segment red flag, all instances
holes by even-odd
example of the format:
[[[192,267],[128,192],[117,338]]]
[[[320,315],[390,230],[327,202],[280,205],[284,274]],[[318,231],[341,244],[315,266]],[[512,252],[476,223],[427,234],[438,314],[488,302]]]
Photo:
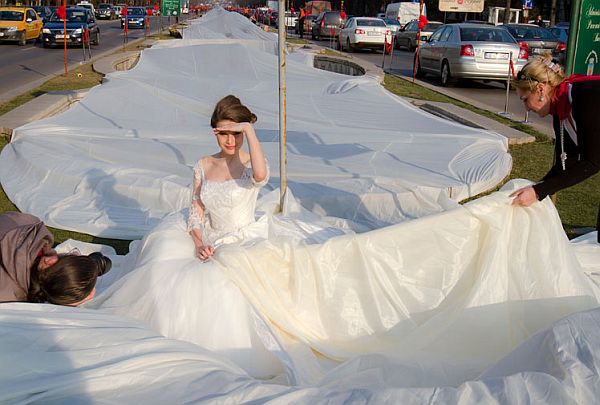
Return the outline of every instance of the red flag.
[[[512,77],[514,78],[515,76],[515,72],[514,65],[512,59],[509,59],[509,64],[511,72]]]
[[[127,16],[127,8],[126,6],[122,8],[121,15],[125,17]]]
[[[83,40],[86,45],[89,41],[89,32],[88,28],[84,28],[83,33]]]
[[[342,20],[346,20],[347,15],[346,14],[344,10],[341,10],[340,12],[340,16]]]
[[[147,10],[147,14],[148,16],[152,16],[153,12],[151,8],[148,8]]]
[[[64,6],[59,6],[57,10],[56,11],[57,16],[61,19],[64,20],[66,19],[66,6],[62,5]]]
[[[420,30],[424,28],[429,22],[425,16],[424,15],[420,15],[419,17],[418,28]]]

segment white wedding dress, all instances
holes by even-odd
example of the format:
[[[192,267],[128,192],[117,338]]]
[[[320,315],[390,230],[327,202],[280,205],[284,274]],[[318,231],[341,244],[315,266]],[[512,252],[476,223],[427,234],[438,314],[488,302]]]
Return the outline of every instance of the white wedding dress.
[[[188,232],[192,225],[202,226],[204,242],[215,247],[217,252],[223,245],[234,244],[244,249],[267,239],[270,234],[296,241],[317,242],[348,231],[332,227],[306,212],[302,215],[312,221],[301,220],[297,214],[279,218],[263,213],[256,221],[255,216],[257,198],[260,189],[268,179],[258,184],[253,180],[251,166],[246,167],[240,179],[225,181],[206,181],[200,160],[194,168],[194,174],[202,179],[200,194],[206,213],[205,218],[199,218],[194,211],[188,216],[187,210],[171,214],[145,237],[136,253],[127,257],[128,263],[120,267],[127,273],[98,295],[88,307],[138,319],[165,336],[191,342],[231,360],[253,377],[268,378],[283,374],[281,363],[273,353],[281,353],[281,348],[268,325],[249,303],[241,292],[218,267],[212,258],[204,262],[195,257],[194,243]],[[274,209],[277,203],[267,196],[263,208]],[[111,274],[112,279],[119,274]]]

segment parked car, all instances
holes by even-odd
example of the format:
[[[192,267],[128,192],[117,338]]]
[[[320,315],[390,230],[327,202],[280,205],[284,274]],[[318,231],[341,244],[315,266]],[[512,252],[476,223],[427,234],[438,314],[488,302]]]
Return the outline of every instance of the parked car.
[[[50,47],[56,45],[67,43],[67,45],[81,45],[84,39],[84,34],[86,29],[88,30],[89,42],[95,45],[99,45],[100,41],[100,29],[96,21],[94,16],[88,8],[76,7],[70,7],[66,9],[66,34],[64,31],[64,24],[62,20],[55,11],[43,27],[42,42],[44,47]]]
[[[45,24],[46,20],[47,21],[52,14],[52,9],[48,6],[34,6],[32,7]]]
[[[528,57],[528,52],[526,48],[522,48],[506,29],[480,24],[457,23],[444,25],[436,30],[421,46],[416,61],[417,75],[421,76],[427,73],[439,76],[443,87],[452,84],[455,79],[483,79],[504,81],[507,77],[510,69],[509,58],[512,52],[512,64],[516,73],[526,64]]]
[[[99,19],[116,19],[117,17],[116,13],[112,5],[107,3],[100,3],[97,8],[96,11],[96,17]]]
[[[0,41],[16,41],[20,46],[24,46],[28,40],[32,39],[36,40],[40,37],[43,26],[42,18],[37,14],[33,8],[19,7],[0,7]]]
[[[556,24],[558,25],[549,28],[550,32],[557,38],[561,41],[565,43],[569,42],[568,41],[569,31],[569,25],[560,25]]]
[[[388,18],[382,18],[386,25],[390,30],[391,31],[393,36],[400,30],[401,26],[399,22],[397,20]]]
[[[391,31],[386,25],[382,19],[371,17],[354,17],[347,20],[340,32],[338,39],[339,43],[344,50],[351,52],[359,48],[364,49],[366,48],[376,50],[381,49],[383,50],[386,39],[388,43],[391,43]]]
[[[539,54],[548,52],[558,59],[564,59],[566,44],[554,36],[549,29],[540,27],[533,24],[504,24],[501,27],[507,30],[516,39],[519,44],[528,48],[530,57]]]
[[[141,28],[141,29],[145,28],[146,20],[146,11],[145,7],[127,7],[127,16],[122,16],[120,25],[122,30],[125,25],[125,20],[127,20],[128,28]]]
[[[114,5],[113,8],[118,19],[119,18],[123,15],[121,15],[123,6],[118,5]]]
[[[431,21],[420,31],[420,41],[417,40],[418,30],[418,20],[411,20],[404,28],[399,30],[395,35],[395,44],[397,48],[404,47],[411,52],[417,47],[417,43],[421,43],[431,36],[434,31],[444,24],[440,22]]]
[[[341,17],[340,11],[325,11],[320,13],[314,21],[311,28],[311,38],[318,40],[324,37],[337,37],[345,21]]]

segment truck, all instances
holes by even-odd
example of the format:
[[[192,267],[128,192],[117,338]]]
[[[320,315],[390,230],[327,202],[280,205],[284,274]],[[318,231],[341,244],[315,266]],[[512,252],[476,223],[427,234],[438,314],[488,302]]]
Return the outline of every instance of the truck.
[[[420,3],[411,2],[405,1],[407,2],[398,2],[389,4],[386,9],[385,17],[391,19],[397,20],[402,28],[409,22],[415,19],[418,19],[420,15]],[[423,15],[427,16],[426,15],[426,8],[423,4]]]
[[[310,15],[314,15],[316,16],[325,11],[331,11],[332,9],[331,2],[329,1],[309,1],[305,3],[305,11],[307,16]]]

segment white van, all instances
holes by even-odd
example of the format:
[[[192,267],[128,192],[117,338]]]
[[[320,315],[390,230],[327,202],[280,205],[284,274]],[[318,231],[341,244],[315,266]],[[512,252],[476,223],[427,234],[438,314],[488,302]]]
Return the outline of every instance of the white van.
[[[415,19],[418,19],[420,14],[420,4],[418,3],[410,2],[398,2],[389,4],[386,9],[385,17],[390,19],[394,19],[399,22],[401,27],[403,27],[409,22]],[[427,16],[426,15],[426,7],[427,6],[423,5],[423,15]]]

